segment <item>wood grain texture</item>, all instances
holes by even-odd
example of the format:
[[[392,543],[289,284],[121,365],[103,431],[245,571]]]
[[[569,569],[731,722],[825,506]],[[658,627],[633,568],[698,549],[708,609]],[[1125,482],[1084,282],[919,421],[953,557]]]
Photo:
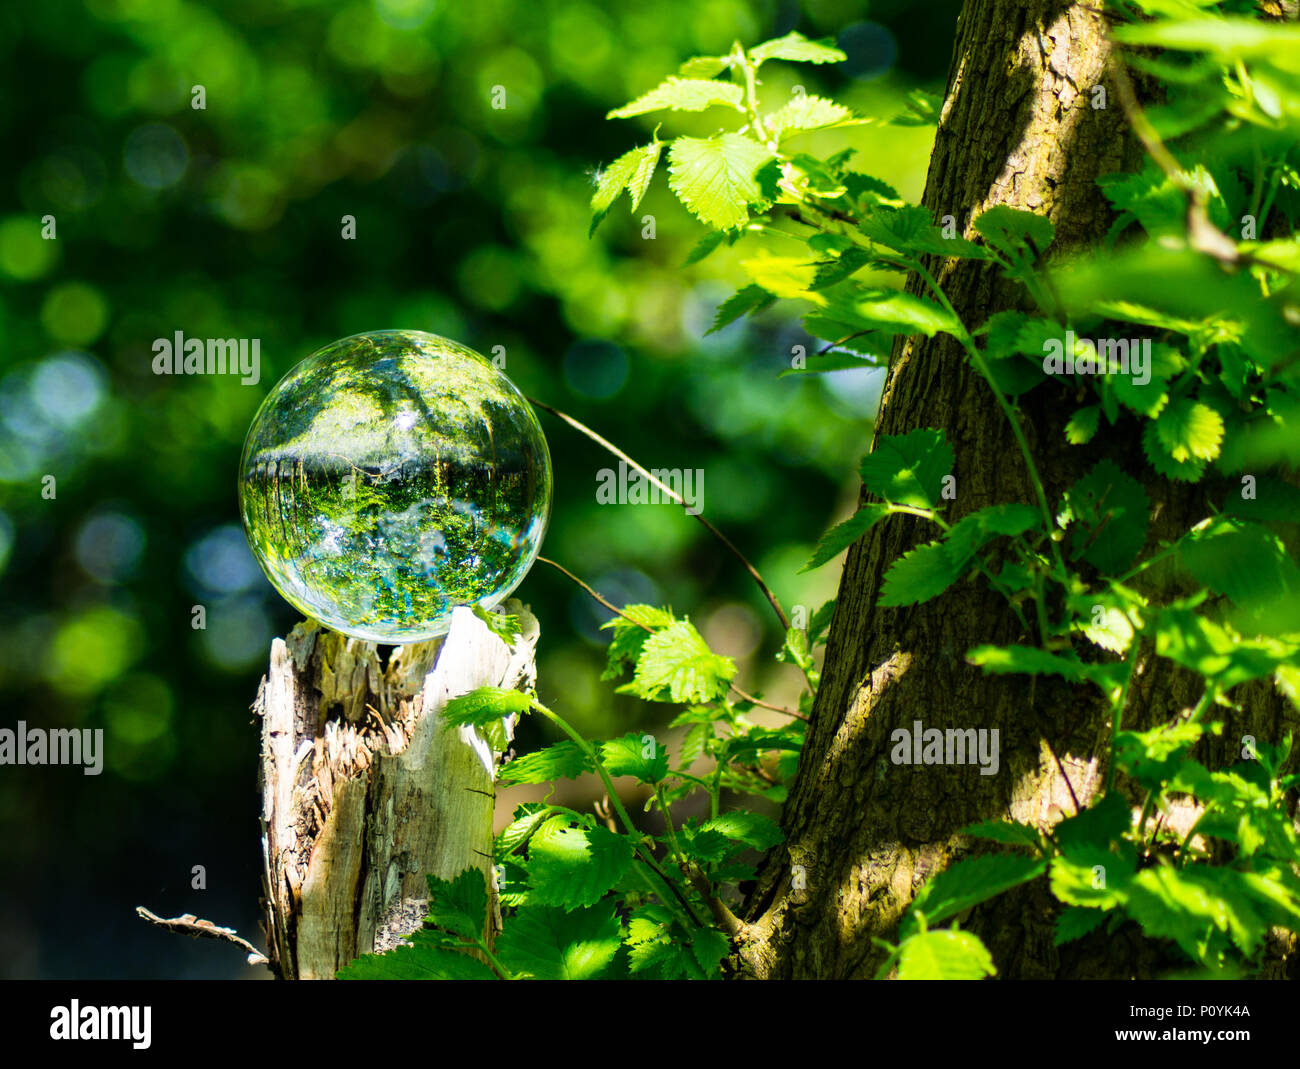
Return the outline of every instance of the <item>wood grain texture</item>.
[[[443,731],[440,714],[449,699],[484,685],[528,689],[535,683],[536,618],[513,598],[504,609],[518,617],[523,631],[510,648],[467,609],[457,609],[447,637],[397,648],[385,666],[375,644],[347,638],[308,621],[272,644],[269,668],[253,708],[262,720],[263,890],[270,968],[282,979],[332,978],[338,969],[362,953],[391,948],[420,924],[427,898],[426,873],[450,879],[469,866],[481,868],[490,879],[495,769],[500,756],[471,728]]]

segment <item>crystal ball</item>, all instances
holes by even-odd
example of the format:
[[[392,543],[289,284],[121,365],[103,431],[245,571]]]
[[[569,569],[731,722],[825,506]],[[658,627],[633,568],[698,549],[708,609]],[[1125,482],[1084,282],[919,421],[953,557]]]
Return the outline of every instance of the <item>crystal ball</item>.
[[[455,341],[419,331],[389,330],[354,335],[325,346],[296,365],[267,395],[251,423],[240,464],[238,501],[250,547],[273,586],[294,607],[328,627],[353,637],[382,644],[406,644],[445,635],[456,606],[494,607],[518,586],[537,557],[549,518],[552,482],[549,450],[535,414],[523,395],[489,359]]]

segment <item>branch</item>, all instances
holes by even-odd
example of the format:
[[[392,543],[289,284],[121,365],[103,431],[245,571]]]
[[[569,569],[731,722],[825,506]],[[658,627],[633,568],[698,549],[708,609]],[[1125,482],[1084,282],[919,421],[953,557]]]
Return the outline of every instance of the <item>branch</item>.
[[[783,632],[790,630],[790,622],[780,603],[755,567],[725,535],[699,512],[692,512],[682,496],[653,475],[620,449],[576,419],[532,397],[526,397],[531,404],[548,412],[565,422],[629,465],[676,503],[686,508],[688,515],[692,515],[729,549],[745,568],[764,594],[780,621]]]
[[[175,933],[187,935],[196,938],[209,938],[232,943],[247,951],[247,964],[252,965],[269,965],[268,958],[249,942],[236,934],[233,929],[218,926],[207,920],[199,919],[192,914],[186,914],[172,918],[161,918],[143,906],[137,906],[136,911],[138,916],[154,925]]]

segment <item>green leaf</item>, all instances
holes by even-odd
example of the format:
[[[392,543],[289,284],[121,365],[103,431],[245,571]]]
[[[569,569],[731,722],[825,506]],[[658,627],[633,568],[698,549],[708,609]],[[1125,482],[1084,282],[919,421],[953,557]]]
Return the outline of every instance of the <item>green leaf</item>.
[[[1194,460],[1209,461],[1218,457],[1224,434],[1224,422],[1218,412],[1202,403],[1184,399],[1169,404],[1156,421],[1156,428],[1161,443],[1174,462],[1183,463]]]
[[[674,77],[667,79],[658,86],[625,105],[607,113],[606,119],[627,118],[657,110],[700,111],[716,105],[728,106],[743,112],[743,91],[737,84],[709,79]]]
[[[1015,854],[990,854],[959,861],[930,880],[912,902],[904,928],[910,931],[916,913],[923,914],[928,928],[1020,884],[1033,880],[1046,871],[1047,865],[1042,859]]]
[[[707,703],[724,695],[736,673],[736,666],[730,658],[713,653],[693,625],[687,620],[679,620],[656,632],[645,640],[632,682],[618,689],[620,693],[631,693],[650,701],[670,701],[684,703]]]
[[[452,882],[431,875],[427,876],[430,895],[426,923],[470,941],[482,940],[487,921],[488,897],[485,874],[476,867],[463,870]]]
[[[992,540],[1001,536],[1015,537],[1037,527],[1041,521],[1038,511],[1030,505],[1021,503],[1009,503],[985,507],[965,517],[951,528],[945,539],[954,562],[964,565],[967,560]]]
[[[632,732],[619,739],[606,742],[601,746],[601,760],[610,776],[634,776],[641,782],[652,785],[661,781],[667,776],[669,768],[669,757],[667,749],[659,744],[653,736]]]
[[[1015,645],[1004,647],[986,645],[972,648],[967,655],[968,663],[981,667],[988,674],[1056,674],[1070,682],[1093,682],[1104,690],[1120,684],[1125,670],[1124,664],[1084,664],[1074,655],[1055,654],[1041,648]]]
[[[701,829],[707,831],[716,831],[729,839],[737,841],[760,851],[765,851],[785,840],[779,827],[770,819],[760,814],[748,811],[734,811],[721,814],[703,823]]]
[[[716,229],[725,230],[743,225],[748,219],[748,207],[766,201],[755,177],[756,170],[773,157],[768,149],[746,136],[734,132],[708,138],[679,137],[672,142],[669,167],[670,186],[689,210],[704,222]]]
[[[522,905],[505,926],[496,943],[496,954],[505,967],[517,976],[546,980],[578,980],[599,978],[613,961],[619,950],[622,932],[613,900],[589,908],[569,911],[538,905]]]
[[[964,329],[959,320],[933,301],[900,291],[882,290],[858,299],[855,310],[862,323],[871,328],[906,334],[922,333],[929,338],[943,331],[959,337]]]
[[[1107,919],[1107,913],[1103,910],[1086,908],[1075,906],[1068,906],[1057,920],[1054,941],[1054,945],[1060,946],[1085,936],[1101,925]]]
[[[1285,544],[1269,530],[1256,524],[1215,517],[1205,528],[1193,532],[1179,542],[1179,561],[1198,582],[1217,594],[1224,594],[1239,605],[1256,600],[1265,600],[1289,590],[1295,566],[1290,560]]]
[[[752,284],[743,288],[722,303],[715,314],[714,322],[706,334],[711,334],[720,330],[743,316],[763,309],[774,303],[775,297],[760,286]]]
[[[819,306],[826,305],[826,298],[811,290],[816,274],[816,266],[805,257],[772,256],[766,249],[760,249],[757,256],[741,261],[741,266],[757,286],[776,297],[805,300]]]
[[[632,209],[635,210],[645,192],[656,169],[663,143],[656,141],[650,144],[633,149],[621,156],[598,176],[596,192],[592,196],[591,207],[599,216],[608,210],[620,193],[627,189],[631,198]]]
[[[1129,567],[1145,543],[1149,522],[1149,507],[1146,493],[1140,483],[1122,471],[1111,460],[1102,460],[1066,494],[1065,514],[1077,523],[1071,546],[1074,557],[1081,557],[1105,575],[1119,575]]]
[[[818,64],[841,62],[848,57],[831,43],[829,37],[823,41],[810,40],[797,32],[791,32],[782,37],[763,42],[749,50],[748,54],[751,61],[756,66],[771,59]]]
[[[989,244],[1006,255],[1014,257],[1029,251],[1030,242],[1040,253],[1046,251],[1054,237],[1054,226],[1046,217],[1000,204],[986,211],[973,221],[973,228],[985,237]]]
[[[537,784],[563,779],[574,779],[587,772],[594,771],[594,766],[586,753],[572,740],[564,740],[540,750],[518,757],[503,766],[498,777],[503,784]]]
[[[491,980],[497,977],[485,963],[464,953],[441,946],[416,941],[411,945],[401,945],[386,953],[362,955],[338,971],[337,978],[341,980]],[[411,938],[418,941],[421,932]]]
[[[969,932],[947,931],[924,931],[911,936],[901,944],[898,980],[975,980],[994,975],[996,971],[991,956],[980,940]]]
[[[1036,829],[1029,825],[1007,820],[986,820],[967,826],[961,830],[961,834],[1014,846],[1029,846],[1038,850],[1040,843],[1040,836]]]
[[[948,546],[941,542],[933,542],[915,548],[893,562],[886,575],[876,604],[885,607],[899,607],[926,601],[941,594],[960,578],[965,569],[964,563],[955,562]]]
[[[485,624],[492,633],[502,640],[507,647],[513,646],[514,640],[522,633],[517,616],[495,611],[487,611],[477,604],[472,607],[473,614]]]
[[[710,255],[727,240],[728,234],[718,231],[709,231],[698,241],[684,262],[683,266],[688,266],[701,261]]]
[[[869,120],[855,116],[849,108],[813,94],[802,94],[794,97],[789,103],[764,118],[765,124],[774,137],[780,140],[801,132],[819,129],[866,124]]]
[[[491,686],[482,686],[462,696],[451,699],[443,709],[442,718],[445,730],[464,725],[478,727],[485,727],[508,716],[521,714],[528,711],[531,706],[531,696],[520,691]]]
[[[511,823],[495,837],[494,854],[498,859],[511,852],[524,843],[551,812],[550,806],[542,802],[524,802],[515,809]]]
[[[954,454],[942,431],[929,428],[920,428],[903,435],[880,435],[873,450],[860,462],[860,475],[867,490],[889,502],[923,508],[933,508],[940,504],[943,479],[953,471]]]
[[[1280,64],[1293,64],[1289,69],[1294,70],[1294,57],[1300,46],[1300,27],[1286,23],[1276,24],[1243,17],[1204,17],[1202,18],[1168,19],[1116,27],[1114,36],[1125,43],[1146,45],[1185,51],[1203,51],[1225,59],[1261,56],[1272,58]]]
[[[803,573],[820,567],[841,553],[882,519],[889,514],[889,506],[882,504],[865,504],[853,516],[829,529],[818,542],[812,555],[799,571]]]
[[[1227,873],[1190,867],[1179,869],[1162,863],[1137,874],[1129,890],[1125,907],[1150,937],[1173,939],[1195,962],[1213,961],[1208,933],[1216,929],[1227,936],[1248,955],[1253,955],[1267,932],[1267,927],[1249,898],[1233,882]]]
[[[908,108],[890,120],[893,125],[908,126],[937,125],[941,113],[943,98],[920,89],[913,89],[907,93]]]
[[[629,838],[611,832],[601,824],[591,827],[571,826],[567,817],[554,817],[538,828],[529,842],[527,867],[531,900],[542,905],[555,905],[570,909],[594,904],[617,883],[632,862],[635,847]]]
[[[1144,427],[1142,441],[1144,451],[1153,469],[1165,478],[1192,483],[1199,481],[1205,470],[1205,462],[1192,458],[1181,461],[1174,460],[1162,443],[1156,421],[1150,419]]]
[[[1105,850],[1113,843],[1117,842],[1131,829],[1133,818],[1129,806],[1119,794],[1113,792],[1107,794],[1088,808],[1058,823],[1053,830],[1053,835],[1064,854],[1071,857],[1076,847],[1085,846]]]
[[[1095,435],[1099,425],[1100,409],[1099,405],[1089,405],[1077,410],[1067,423],[1065,429],[1066,440],[1073,445],[1080,445],[1087,444]]]
[[[607,665],[601,676],[602,681],[620,677],[626,667],[634,666],[639,658],[649,633],[673,623],[675,619],[669,610],[646,605],[629,605],[624,607],[622,616],[616,616],[602,625],[602,629],[609,629],[615,632],[607,653]]]

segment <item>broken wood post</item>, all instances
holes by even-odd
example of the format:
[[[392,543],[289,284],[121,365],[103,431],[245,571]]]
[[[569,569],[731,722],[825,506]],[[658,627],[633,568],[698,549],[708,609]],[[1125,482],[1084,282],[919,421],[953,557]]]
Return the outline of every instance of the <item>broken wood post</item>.
[[[518,618],[522,632],[509,647],[467,608],[456,608],[449,633],[443,639],[397,647],[384,668],[376,644],[348,638],[307,620],[271,646],[269,672],[262,682],[253,708],[262,720],[261,772],[265,923],[270,969],[284,979],[334,978],[337,970],[361,954],[389,949],[420,926],[428,899],[427,873],[450,880],[469,866],[482,869],[493,887],[492,846],[495,771],[500,755],[471,727],[444,732],[440,714],[449,699],[485,685],[528,689],[534,684],[538,620],[515,598],[503,607]]]

